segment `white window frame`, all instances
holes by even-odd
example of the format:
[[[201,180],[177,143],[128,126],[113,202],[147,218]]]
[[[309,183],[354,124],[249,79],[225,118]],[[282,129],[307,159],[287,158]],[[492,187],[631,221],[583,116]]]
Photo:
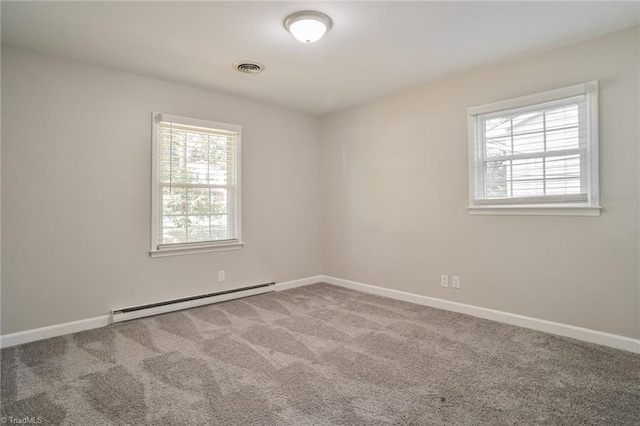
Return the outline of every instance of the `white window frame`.
[[[241,143],[242,127],[239,125],[223,123],[153,112],[152,117],[152,170],[151,207],[151,244],[150,253],[151,257],[160,257],[232,250],[242,249],[244,245],[242,238],[241,189]],[[237,146],[237,173],[236,196],[237,201],[235,218],[236,222],[237,238],[223,241],[195,242],[160,246],[159,241],[159,223],[162,212],[158,204],[160,185],[158,174],[160,170],[158,163],[158,128],[161,121],[178,123],[183,125],[235,132],[238,133]]]
[[[554,215],[599,216],[601,210],[599,193],[598,110],[598,80],[589,82],[476,107],[468,108],[469,150],[469,204],[468,209],[470,214],[509,215]],[[586,162],[581,173],[586,173],[586,187],[587,197],[570,195],[538,197],[517,197],[494,199],[480,197],[484,192],[484,152],[485,148],[484,133],[481,128],[483,122],[479,116],[519,108],[534,110],[537,105],[549,102],[557,101],[585,94],[586,118]],[[541,156],[539,152],[531,155],[537,157]]]

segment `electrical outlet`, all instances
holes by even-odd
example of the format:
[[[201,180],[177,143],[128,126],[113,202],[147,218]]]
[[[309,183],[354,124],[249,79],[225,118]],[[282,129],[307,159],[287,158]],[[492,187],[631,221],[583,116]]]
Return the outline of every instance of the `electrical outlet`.
[[[452,288],[459,289],[460,289],[460,276],[454,275],[452,277]]]
[[[449,287],[449,279],[448,275],[443,275],[445,274],[441,275],[441,286],[444,287]]]
[[[225,281],[225,272],[224,270],[220,270],[219,272],[218,270],[218,281],[220,282]]]

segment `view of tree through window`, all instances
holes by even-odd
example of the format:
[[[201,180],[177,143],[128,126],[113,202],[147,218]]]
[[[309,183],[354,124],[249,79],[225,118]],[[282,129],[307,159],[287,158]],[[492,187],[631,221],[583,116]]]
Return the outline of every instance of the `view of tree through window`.
[[[237,237],[236,228],[238,153],[237,149],[239,133],[177,124],[160,122],[159,126],[158,139],[158,192],[158,203],[161,208],[161,215],[158,232],[158,244],[171,244],[231,240]]]

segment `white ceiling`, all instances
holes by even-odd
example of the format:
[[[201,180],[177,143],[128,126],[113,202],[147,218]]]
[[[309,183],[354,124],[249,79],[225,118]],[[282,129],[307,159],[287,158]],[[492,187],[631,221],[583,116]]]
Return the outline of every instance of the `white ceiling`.
[[[639,20],[639,3],[635,2],[227,2],[2,2],[2,43],[157,78],[266,102],[314,114],[325,114],[452,73],[535,51],[553,48],[637,24]],[[322,11],[332,18],[334,25],[323,39],[313,44],[301,44],[283,28],[283,20],[289,13],[306,9]],[[253,60],[266,64],[266,71],[258,75],[241,74],[231,67],[236,60]]]

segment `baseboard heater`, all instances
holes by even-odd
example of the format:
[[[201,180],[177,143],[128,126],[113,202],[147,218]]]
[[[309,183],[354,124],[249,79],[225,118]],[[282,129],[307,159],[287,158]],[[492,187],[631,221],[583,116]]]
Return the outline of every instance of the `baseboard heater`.
[[[274,291],[275,287],[275,282],[267,283],[212,293],[199,295],[183,298],[150,304],[111,310],[111,323],[113,323],[170,312],[200,306],[240,298]]]

